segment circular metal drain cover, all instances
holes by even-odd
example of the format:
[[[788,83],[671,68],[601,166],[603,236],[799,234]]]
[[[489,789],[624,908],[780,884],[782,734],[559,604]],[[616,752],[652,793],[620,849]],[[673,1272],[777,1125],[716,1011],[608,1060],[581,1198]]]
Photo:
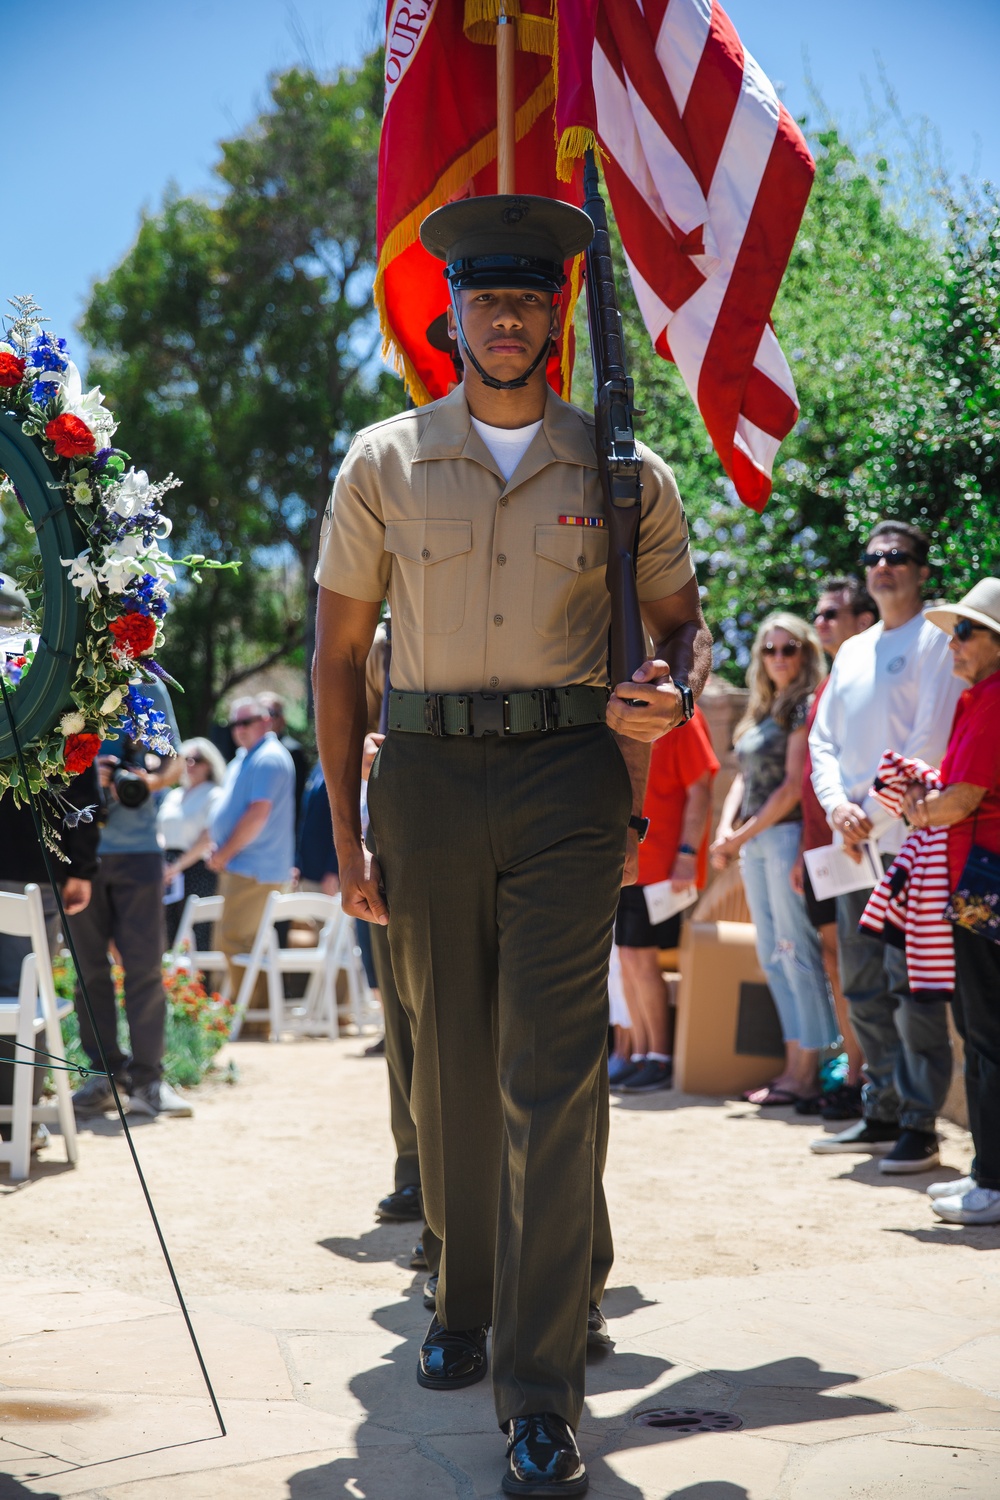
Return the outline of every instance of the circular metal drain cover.
[[[741,1417],[731,1412],[694,1408],[652,1408],[639,1411],[633,1419],[636,1425],[668,1430],[678,1437],[700,1432],[722,1432],[739,1430],[743,1425]]]

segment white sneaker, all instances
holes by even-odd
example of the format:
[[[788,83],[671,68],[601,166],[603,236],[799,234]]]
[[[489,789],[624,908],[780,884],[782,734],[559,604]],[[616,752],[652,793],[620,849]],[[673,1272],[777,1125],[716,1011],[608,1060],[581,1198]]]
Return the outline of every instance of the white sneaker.
[[[189,1117],[193,1115],[193,1108],[164,1078],[132,1089],[128,1113],[149,1117],[160,1115],[175,1117]]]
[[[962,1224],[991,1224],[1000,1223],[1000,1191],[976,1187],[963,1194],[932,1200],[931,1207],[938,1216],[948,1222]]]
[[[962,1196],[977,1187],[976,1181],[971,1175],[959,1179],[931,1184],[926,1190],[927,1196],[934,1200],[955,1196]]]

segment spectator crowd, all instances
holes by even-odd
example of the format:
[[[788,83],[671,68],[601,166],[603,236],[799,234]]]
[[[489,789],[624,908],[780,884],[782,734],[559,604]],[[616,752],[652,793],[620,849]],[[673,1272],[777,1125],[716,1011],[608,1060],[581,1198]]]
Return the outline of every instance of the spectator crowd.
[[[928,541],[913,525],[887,519],[873,528],[863,556],[864,577],[830,577],[819,586],[811,620],[780,609],[764,613],[749,656],[746,706],[733,735],[737,769],[712,830],[713,788],[721,766],[702,711],[652,747],[637,884],[623,889],[615,927],[609,1083],[614,1094],[657,1093],[673,1084],[672,1015],[662,967],[684,965],[682,930],[711,874],[738,870],[754,930],[757,954],[780,1024],[784,1055],[776,1075],[744,1096],[759,1109],[790,1108],[837,1125],[810,1144],[817,1155],[869,1154],[887,1174],[931,1172],[939,1163],[937,1121],[953,1078],[948,1005],[964,1044],[969,1117],[976,1155],[966,1177],[927,1188],[937,1216],[959,1223],[1000,1223],[1000,704],[1000,581],[985,577],[958,603],[933,600]],[[78,1006],[81,1043],[96,1070],[73,1095],[81,1117],[112,1106],[110,1081],[101,1074],[97,1030],[120,1092],[134,1114],[190,1115],[192,1106],[162,1077],[166,1004],[160,961],[190,895],[225,898],[214,940],[229,961],[231,994],[243,976],[234,958],[250,950],[270,893],[291,887],[335,895],[340,887],[322,770],[290,734],[277,695],[237,697],[230,705],[231,760],[207,737],[181,742],[167,691],[159,684],[147,688],[168,720],[178,755],[158,763],[125,739],[105,744],[95,767],[69,789],[69,802],[101,810],[62,832],[61,895],[91,1007]],[[419,1168],[408,1101],[413,1059],[406,1012],[394,982],[383,928],[357,932],[371,986],[384,1005],[387,1055],[397,1162],[394,1188],[377,1206],[381,1219],[422,1221]],[[58,933],[57,911],[24,809],[0,802],[0,884],[7,891],[41,883],[52,941]],[[367,774],[381,742],[391,643],[387,622],[379,631],[368,665]],[[17,939],[0,938],[0,988],[12,993],[22,954]],[[437,1247],[426,1228],[413,1259],[436,1275]],[[125,1034],[119,1027],[111,960],[124,970]],[[9,1098],[11,1068],[0,1058],[0,1099]],[[250,1005],[266,1010],[262,978]],[[195,931],[197,947],[209,946],[206,927]]]

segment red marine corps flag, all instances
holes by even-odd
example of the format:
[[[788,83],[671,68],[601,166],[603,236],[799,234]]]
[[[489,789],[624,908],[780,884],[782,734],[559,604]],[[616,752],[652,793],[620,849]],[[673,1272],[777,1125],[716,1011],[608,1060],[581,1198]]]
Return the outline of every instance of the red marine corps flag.
[[[810,190],[814,165],[804,139],[716,0],[558,0],[558,94],[556,108],[560,172],[567,177],[587,147],[599,142],[606,180],[639,306],[658,353],[675,362],[742,501],[759,512],[770,495],[772,466],[779,444],[797,420],[795,387],[769,318]]]
[[[515,28],[517,45],[514,90],[517,191],[580,202],[580,182],[573,163],[563,183],[556,176],[553,109],[555,94],[553,66],[555,22],[549,0],[445,0],[387,0],[385,106],[380,146],[377,213],[378,263],[374,292],[384,337],[383,355],[397,365],[418,405],[444,395],[457,378],[449,355],[428,342],[428,329],[448,308],[448,294],[440,263],[425,251],[418,238],[420,222],[434,209],[452,200],[497,192],[497,20],[502,7]],[[555,389],[568,397],[572,363],[572,333],[568,333],[549,363],[548,376]],[[564,326],[569,329],[582,274],[580,260],[566,267],[568,279],[564,294]]]

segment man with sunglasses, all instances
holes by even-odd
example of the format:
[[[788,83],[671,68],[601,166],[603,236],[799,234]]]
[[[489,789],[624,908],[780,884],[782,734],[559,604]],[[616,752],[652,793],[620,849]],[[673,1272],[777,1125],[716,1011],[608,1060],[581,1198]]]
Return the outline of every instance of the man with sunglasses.
[[[219,890],[224,899],[223,917],[218,930],[219,949],[227,955],[232,996],[237,996],[244,969],[231,963],[234,955],[250,951],[270,892],[282,890],[290,877],[294,854],[295,771],[293,761],[274,731],[269,712],[258,698],[237,698],[230,706],[229,725],[236,748],[210,828],[214,848],[205,865],[220,876]],[[261,975],[249,1002],[252,1009],[267,1009],[266,977]]]
[[[838,653],[809,738],[813,786],[836,839],[850,851],[870,839],[887,864],[902,845],[905,827],[869,795],[881,755],[887,748],[940,765],[960,687],[952,675],[946,637],[922,615],[922,587],[929,576],[927,539],[916,526],[886,519],[873,528],[863,559],[866,587],[879,608],[880,624],[844,642]],[[916,1173],[939,1163],[935,1121],[951,1081],[951,1056],[945,1003],[912,1000],[903,952],[857,930],[870,891],[864,890],[837,896],[838,947],[842,985],[850,1005],[851,1020],[865,1057],[864,1119],[843,1131],[811,1143],[816,1153],[862,1152],[880,1156],[881,1172]]]

